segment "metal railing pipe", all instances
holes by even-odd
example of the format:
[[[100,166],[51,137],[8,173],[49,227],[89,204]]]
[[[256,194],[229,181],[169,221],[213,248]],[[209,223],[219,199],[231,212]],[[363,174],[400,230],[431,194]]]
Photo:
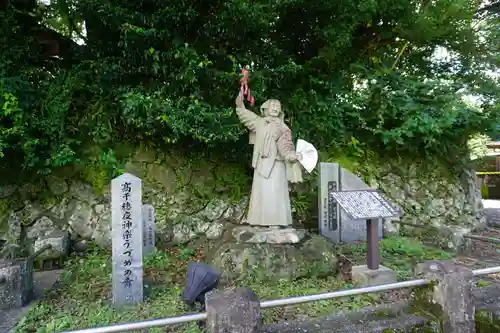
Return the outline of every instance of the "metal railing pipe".
[[[360,288],[337,291],[319,294],[302,296],[268,301],[262,301],[260,304],[261,308],[269,308],[281,306],[324,300],[370,293],[380,292],[412,287],[423,286],[429,284],[429,281],[425,279],[414,280],[394,283]]]
[[[492,267],[481,269],[477,269],[472,271],[474,276],[481,276],[485,275],[496,274],[500,273],[500,266],[494,266],[496,267]]]
[[[317,301],[357,295],[378,292],[414,287],[428,285],[430,281],[423,279],[416,279],[418,280],[413,280],[388,284],[352,289],[338,291],[326,293],[302,296],[261,302],[261,308],[267,308]],[[491,274],[500,273],[500,266],[474,270],[472,271],[474,276],[488,275]]]
[[[148,328],[164,326],[185,323],[196,321],[206,320],[208,314],[204,313],[198,314],[186,315],[178,317],[172,317],[160,319],[144,321],[113,325],[72,331],[69,332],[76,333],[115,333],[127,331],[147,329]]]

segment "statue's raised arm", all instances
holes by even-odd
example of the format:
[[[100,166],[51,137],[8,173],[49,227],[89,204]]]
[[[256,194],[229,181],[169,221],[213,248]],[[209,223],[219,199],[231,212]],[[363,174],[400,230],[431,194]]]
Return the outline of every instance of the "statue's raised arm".
[[[245,108],[244,101],[244,99],[242,93],[240,92],[235,101],[236,105],[236,113],[241,123],[247,127],[250,131],[255,132],[256,130],[257,123],[260,118],[259,116]]]

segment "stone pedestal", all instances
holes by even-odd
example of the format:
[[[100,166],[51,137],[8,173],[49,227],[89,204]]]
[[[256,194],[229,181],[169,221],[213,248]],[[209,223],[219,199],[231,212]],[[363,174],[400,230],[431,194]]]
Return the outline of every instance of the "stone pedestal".
[[[258,333],[261,331],[262,323],[259,298],[250,288],[236,288],[232,287],[221,291],[214,291],[207,294],[205,305],[207,314],[206,327],[207,333]]]
[[[316,276],[316,277],[333,276],[337,271],[338,261],[334,246],[323,237],[314,235],[308,235],[306,231],[289,228],[285,229],[244,226],[240,226],[233,229],[212,255],[210,264],[220,271],[222,283],[248,278],[263,282],[282,279],[291,280],[303,277]]]
[[[352,276],[353,282],[357,283],[362,286],[373,286],[393,283],[397,281],[396,273],[392,269],[382,266],[375,270],[370,269],[365,265],[358,266],[352,266]]]
[[[269,228],[261,227],[243,226],[234,228],[232,234],[237,243],[262,244],[296,244],[301,242],[306,236],[306,231],[292,228]]]
[[[7,260],[0,260],[0,310],[4,310],[8,309],[21,307],[28,303],[32,297],[33,291],[33,262],[30,260],[20,260],[11,261]]]
[[[417,276],[423,278],[434,281],[435,285],[428,289],[427,293],[421,301],[426,301],[430,304],[437,304],[440,309],[433,314],[440,320],[443,333],[476,333],[475,320],[475,304],[472,290],[474,283],[474,279],[473,272],[468,268],[456,265],[450,261],[429,261],[417,266],[416,271]],[[430,305],[427,308],[432,309]]]

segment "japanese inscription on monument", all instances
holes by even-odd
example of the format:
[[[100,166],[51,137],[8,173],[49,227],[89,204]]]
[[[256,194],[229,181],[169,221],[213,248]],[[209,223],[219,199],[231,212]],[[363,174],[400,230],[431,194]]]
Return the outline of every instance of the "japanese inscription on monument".
[[[154,207],[148,204],[144,204],[142,210],[142,214],[144,226],[143,249],[143,255],[145,256],[150,253],[154,252],[155,248],[155,233],[156,229],[154,211]]]
[[[113,305],[117,307],[124,305],[133,305],[143,300],[143,232],[142,205],[142,184],[140,179],[130,174],[124,174],[112,180],[111,203],[112,211],[112,291]]]
[[[329,196],[328,198],[327,213],[326,210],[326,206],[325,209],[325,214],[329,217],[324,219],[328,221],[328,226],[329,230],[337,230],[338,227],[337,222],[337,205],[335,201],[332,196]],[[328,193],[331,193],[337,190],[337,182],[335,181],[329,181],[328,184]]]
[[[352,219],[374,219],[387,218],[399,216],[402,214],[401,210],[393,206],[383,198],[374,190],[357,190],[353,191],[331,192],[330,195]]]

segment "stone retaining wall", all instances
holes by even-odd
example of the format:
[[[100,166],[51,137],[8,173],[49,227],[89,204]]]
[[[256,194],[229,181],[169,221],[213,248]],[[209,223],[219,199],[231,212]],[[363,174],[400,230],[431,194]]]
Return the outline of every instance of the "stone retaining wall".
[[[373,185],[377,187],[404,210],[401,220],[408,223],[431,225],[438,227],[445,226],[453,226],[469,230],[485,223],[480,190],[476,182],[475,170],[462,170],[459,175],[454,175],[442,166],[432,167],[428,166],[423,167],[421,162],[408,165],[398,165],[394,164],[381,167],[380,172],[375,178]]]
[[[251,170],[246,163],[233,164],[217,161],[185,159],[181,156],[139,149],[126,166],[125,170],[143,179],[143,202],[155,206],[158,242],[182,243],[201,237],[211,240],[221,239],[226,230],[232,229],[244,220],[248,192],[251,184]],[[106,185],[100,192],[89,183],[78,179],[73,172],[55,173],[32,182],[20,185],[0,185],[0,239],[11,241],[22,233],[32,240],[44,237],[56,230],[68,230],[74,240],[90,239],[100,246],[106,247],[110,245],[110,228],[111,218],[109,189]],[[422,168],[417,164],[402,166],[388,163],[380,168],[373,180],[373,185],[378,186],[387,196],[404,209],[405,213],[402,219],[407,222],[440,225],[452,225],[471,228],[483,222],[480,195],[473,172],[465,171],[458,177],[443,176],[444,171],[437,168]],[[315,200],[310,206],[317,205]],[[315,191],[312,183],[311,192]]]

